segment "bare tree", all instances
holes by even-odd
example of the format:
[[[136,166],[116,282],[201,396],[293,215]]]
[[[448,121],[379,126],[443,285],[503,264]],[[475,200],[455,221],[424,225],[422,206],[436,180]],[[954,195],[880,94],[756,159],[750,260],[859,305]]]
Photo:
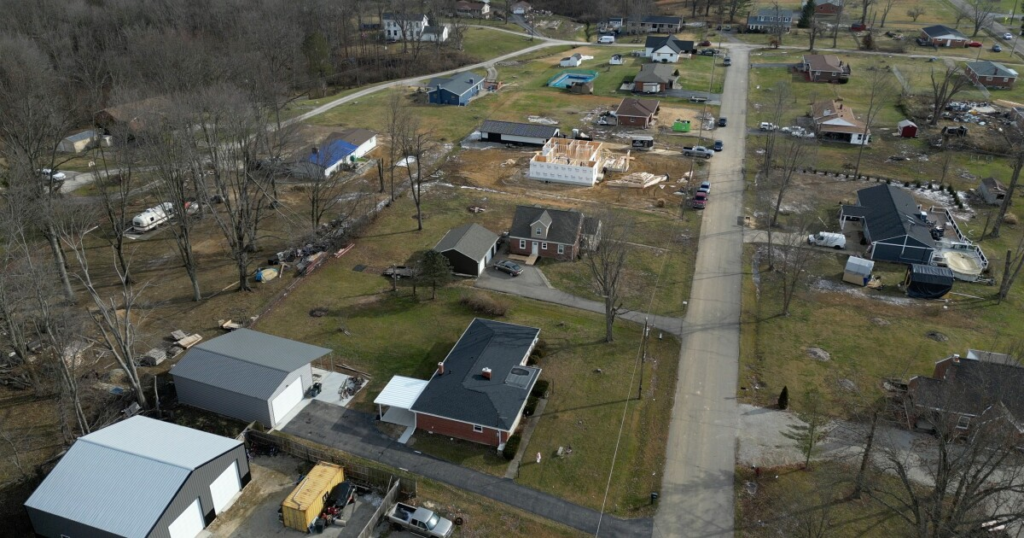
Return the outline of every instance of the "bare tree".
[[[390,198],[393,203],[396,198],[396,191],[395,176],[399,163],[403,161],[405,157],[402,153],[404,149],[403,142],[409,129],[410,116],[402,101],[402,96],[394,91],[389,97],[385,123],[387,135],[389,139],[386,154],[386,169],[390,185]],[[406,165],[411,166],[407,159]]]
[[[837,48],[837,42],[839,29],[845,7],[845,3],[843,3],[838,6],[832,25],[832,48]]]
[[[404,132],[401,143],[402,153],[415,162],[409,162],[406,167],[407,174],[410,185],[410,194],[416,208],[418,231],[423,229],[422,216],[422,186],[426,178],[423,177],[423,163],[431,146],[429,133],[421,131],[417,119],[411,118]],[[415,165],[415,172],[412,170]]]
[[[776,158],[773,164],[772,176],[776,179],[773,183],[777,194],[770,218],[770,226],[776,226],[785,195],[793,180],[798,170],[808,162],[813,162],[813,158],[817,148],[816,141],[805,141],[793,136],[784,138],[776,153]]]
[[[812,389],[804,394],[802,408],[799,414],[802,423],[791,426],[788,432],[783,432],[784,436],[794,441],[797,447],[805,457],[803,469],[810,469],[810,461],[816,452],[818,443],[825,437],[824,427],[828,419],[824,412],[822,397],[816,390]]]
[[[99,170],[94,173],[94,182],[98,187],[107,229],[107,238],[114,251],[120,272],[125,273],[127,280],[132,281],[125,255],[126,237],[132,226],[132,217],[129,212],[129,199],[136,184],[138,170],[141,160],[141,151],[137,140],[123,144],[115,151],[111,151],[101,145],[99,152]],[[126,140],[130,139],[126,124],[120,124],[115,129],[119,132],[111,133],[117,140]]]
[[[629,243],[634,223],[625,215],[617,213],[603,213],[596,216],[600,222],[601,237],[596,249],[592,249],[583,257],[585,265],[589,270],[592,284],[596,293],[601,297],[604,304],[605,322],[605,342],[614,342],[613,324],[616,317],[625,311],[622,306],[625,291],[623,288],[626,269],[632,249]]]
[[[966,4],[962,10],[965,19],[971,22],[973,30],[972,37],[977,36],[981,29],[987,25],[992,20],[994,11],[1000,4],[986,0],[966,0]]]
[[[900,0],[882,0],[881,8],[882,10],[880,23],[879,27],[884,28],[887,16],[891,10]]]
[[[793,298],[797,291],[806,284],[807,270],[814,258],[814,251],[806,246],[805,238],[808,227],[808,222],[802,222],[798,227],[797,232],[784,235],[778,243],[778,251],[775,255],[777,277],[781,286],[782,296],[781,316],[789,316]]]
[[[868,103],[862,117],[863,127],[861,134],[861,141],[855,166],[854,177],[859,177],[859,171],[864,150],[868,144],[870,135],[870,129],[882,107],[889,103],[896,94],[896,89],[893,77],[887,68],[881,68],[875,67],[868,77],[870,86]]]
[[[993,228],[989,234],[990,237],[999,237],[1004,220],[1010,206],[1020,178],[1022,168],[1024,168],[1024,147],[1018,144],[1011,144],[1011,152],[1014,156],[1012,167],[1011,179],[1003,200],[1000,206],[994,223]]]
[[[868,12],[870,7],[877,3],[878,0],[860,0],[860,4],[862,12],[860,19],[860,24],[865,25],[867,24],[867,20]]]
[[[941,75],[937,76],[935,68],[932,68],[930,75],[932,104],[932,111],[929,122],[930,126],[936,126],[943,111],[950,101],[958,94],[969,87],[972,82],[954,65],[949,65]]]
[[[998,295],[1000,301],[1005,300],[1008,296],[1010,290],[1024,265],[1024,236],[1012,251],[1007,249],[1004,268],[1000,284]]]
[[[906,11],[907,16],[911,17],[913,22],[917,23],[916,22],[920,16],[926,13],[926,9],[921,6],[915,6],[911,8]]]
[[[747,10],[751,4],[751,0],[727,0],[727,12],[729,21],[735,21],[737,14]]]

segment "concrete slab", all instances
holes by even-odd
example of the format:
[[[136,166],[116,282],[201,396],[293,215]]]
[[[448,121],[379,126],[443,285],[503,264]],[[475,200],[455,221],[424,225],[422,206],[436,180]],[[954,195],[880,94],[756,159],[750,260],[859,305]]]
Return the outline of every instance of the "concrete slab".
[[[313,367],[313,382],[320,382],[322,386],[321,393],[312,399],[306,396],[282,419],[272,431],[281,431],[314,400],[339,407],[346,407],[355,395],[342,399],[340,395],[342,389],[351,376],[335,372],[332,372]]]

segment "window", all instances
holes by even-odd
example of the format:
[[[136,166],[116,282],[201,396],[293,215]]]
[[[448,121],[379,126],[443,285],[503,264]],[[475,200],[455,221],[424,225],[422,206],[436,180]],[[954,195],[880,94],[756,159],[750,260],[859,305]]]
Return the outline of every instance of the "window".
[[[548,243],[546,242],[542,242],[541,245],[541,249],[543,250],[547,250],[548,248]]]
[[[970,417],[966,416],[960,416],[957,423],[956,428],[967,430],[970,424]]]
[[[537,227],[535,232],[536,233],[534,234],[539,236],[543,234],[543,228],[541,227]]]
[[[473,427],[473,431],[476,433],[482,433],[483,431],[483,427],[478,425],[474,425]]]
[[[525,249],[526,247],[526,242],[524,239],[520,239],[519,246],[520,249]]]
[[[557,248],[557,253],[561,255],[562,254],[564,254],[564,245],[560,244],[559,244]]]
[[[992,81],[993,78],[991,76],[987,76],[986,79],[986,81]]]
[[[1009,82],[1010,80],[1008,77],[1004,77],[1003,80],[1003,82]]]

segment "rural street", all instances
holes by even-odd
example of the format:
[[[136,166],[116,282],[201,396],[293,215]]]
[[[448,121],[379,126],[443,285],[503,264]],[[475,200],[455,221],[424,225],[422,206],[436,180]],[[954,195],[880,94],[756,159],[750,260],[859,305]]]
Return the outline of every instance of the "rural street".
[[[734,523],[734,469],[739,420],[735,397],[738,372],[741,300],[743,228],[736,219],[743,214],[744,179],[742,172],[745,143],[749,47],[729,46],[733,65],[728,70],[722,99],[721,116],[729,118],[729,126],[722,129],[728,149],[710,160],[710,178],[714,194],[702,216],[693,211],[687,218],[703,218],[692,289],[684,324],[682,344],[661,495],[653,537],[672,537],[733,536]]]

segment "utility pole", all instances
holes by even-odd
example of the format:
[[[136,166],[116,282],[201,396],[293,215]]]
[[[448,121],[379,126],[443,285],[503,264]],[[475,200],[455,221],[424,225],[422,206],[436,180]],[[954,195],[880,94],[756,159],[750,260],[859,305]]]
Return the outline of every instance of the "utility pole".
[[[645,316],[645,324],[644,326],[641,344],[641,354],[640,377],[638,388],[638,394],[637,399],[641,401],[642,397],[643,375],[644,365],[646,361],[649,332],[648,320]]]

